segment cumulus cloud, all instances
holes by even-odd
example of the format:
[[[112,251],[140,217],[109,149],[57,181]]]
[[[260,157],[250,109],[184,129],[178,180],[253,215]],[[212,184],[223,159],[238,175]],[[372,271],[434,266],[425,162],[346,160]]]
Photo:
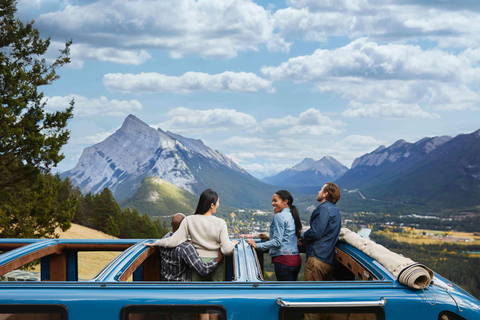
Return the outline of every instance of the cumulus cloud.
[[[109,90],[125,92],[144,92],[151,93],[158,92],[189,93],[195,91],[204,91],[217,92],[221,91],[228,92],[242,92],[246,93],[263,92],[271,93],[275,92],[271,81],[263,79],[252,73],[241,72],[237,73],[228,71],[220,74],[211,75],[206,73],[196,72],[188,72],[183,75],[178,77],[155,73],[126,74],[114,73],[106,74],[103,79],[103,83]]]
[[[74,38],[76,42],[98,48],[117,48],[130,51],[141,47],[168,51],[173,58],[179,58],[186,54],[194,54],[211,58],[233,58],[240,52],[250,50],[259,50],[261,46],[266,46],[271,50],[288,51],[290,44],[274,33],[274,19],[271,12],[249,0],[222,0],[200,1],[181,0],[169,1],[150,1],[144,0],[126,1],[104,0],[86,4],[68,5],[61,11],[46,13],[36,19],[38,25],[56,39]]]
[[[426,112],[418,104],[403,104],[395,102],[380,104],[381,103],[373,104],[366,104],[355,102],[351,102],[350,105],[352,107],[342,112],[342,115],[346,117],[360,117],[377,118],[400,119],[408,119],[412,118],[417,119],[421,118],[434,119],[441,118],[437,114]]]
[[[116,129],[115,130],[109,131],[103,131],[88,135],[84,136],[78,136],[72,137],[69,141],[69,145],[79,145],[83,146],[87,145],[87,146],[96,144],[103,141],[113,134],[115,133]]]
[[[62,110],[69,106],[69,104],[72,99],[75,101],[74,112],[75,116],[80,117],[87,117],[97,115],[120,116],[128,115],[129,114],[142,109],[142,106],[140,102],[136,100],[109,100],[103,96],[98,99],[92,99],[78,95],[63,96],[65,97],[57,96],[43,98],[46,103],[46,109],[49,111]]]
[[[341,0],[337,1],[329,0],[290,0],[289,7],[275,11],[275,25],[283,36],[294,36],[308,40],[319,41],[325,41],[327,36],[347,36],[353,38],[366,36],[377,41],[390,41],[403,42],[411,40],[422,40],[426,39],[438,42],[441,47],[455,47],[478,46],[480,42],[480,6],[473,1],[426,1],[422,2],[397,0],[384,1],[374,0]]]
[[[267,127],[284,127],[285,129],[280,130],[278,133],[285,136],[294,135],[316,135],[331,134],[333,135],[338,134],[343,130],[339,128],[343,128],[346,124],[340,121],[334,121],[328,116],[323,115],[318,109],[311,108],[301,113],[300,113],[298,117],[291,116],[287,116],[283,118],[273,118],[267,119],[262,122],[262,126]]]
[[[427,80],[432,79],[442,81],[457,81],[461,76],[461,71],[465,66],[462,60],[457,57],[438,50],[423,51],[419,46],[394,44],[380,45],[365,38],[355,40],[346,46],[332,50],[317,49],[312,55],[292,58],[277,67],[263,67],[261,70],[263,74],[275,80],[291,79],[298,81],[323,81],[327,78],[334,77],[358,77],[370,79],[388,80],[395,79],[418,79]]]
[[[323,92],[331,92],[339,94],[345,99],[361,103],[343,113],[344,116],[398,118],[438,118],[435,114],[424,111],[420,106],[420,103],[432,109],[461,109],[474,108],[480,101],[480,95],[470,88],[471,84],[478,83],[478,51],[471,50],[457,56],[437,49],[423,51],[419,46],[395,44],[380,45],[365,38],[358,39],[343,47],[331,50],[318,49],[311,55],[292,58],[278,66],[263,67],[261,71],[267,77],[274,80],[290,80],[298,82],[314,82],[316,90]]]
[[[176,133],[182,134],[187,133],[191,134],[198,133],[202,133],[239,128],[243,130],[255,130],[257,127],[257,122],[254,116],[231,109],[222,109],[196,110],[182,107],[178,107],[166,113],[166,117],[172,118],[155,126],[165,130],[169,130]]]

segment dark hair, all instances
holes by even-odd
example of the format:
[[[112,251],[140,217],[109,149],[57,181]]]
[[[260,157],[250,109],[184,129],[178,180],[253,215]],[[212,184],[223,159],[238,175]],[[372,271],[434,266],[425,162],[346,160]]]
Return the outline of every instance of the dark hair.
[[[327,182],[324,191],[328,192],[328,194],[326,198],[326,200],[332,202],[330,203],[336,204],[340,198],[341,196],[340,188],[334,183],[332,182]]]
[[[205,189],[200,196],[197,206],[197,207],[194,214],[198,214],[202,215],[209,211],[213,202],[214,206],[217,202],[218,200],[218,195],[214,190],[210,189]]]
[[[302,225],[297,208],[293,205],[293,198],[291,194],[288,191],[284,190],[280,190],[274,193],[279,196],[283,201],[287,200],[287,205],[289,206],[290,210],[291,213],[295,223],[295,233],[298,239],[300,237],[301,233]]]

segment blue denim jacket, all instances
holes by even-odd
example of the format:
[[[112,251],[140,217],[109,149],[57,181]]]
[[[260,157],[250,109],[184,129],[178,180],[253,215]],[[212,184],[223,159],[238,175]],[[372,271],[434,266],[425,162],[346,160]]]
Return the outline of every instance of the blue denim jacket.
[[[312,256],[323,262],[333,265],[334,263],[334,248],[338,240],[341,226],[341,218],[339,210],[336,205],[328,201],[325,201],[316,208],[312,213],[310,220],[310,229],[304,232],[301,236],[302,241],[306,246],[306,253],[307,259]]]
[[[270,226],[270,235],[269,233],[270,240],[263,242],[257,244],[257,248],[261,250],[265,250],[269,249],[269,255],[273,257],[281,255],[296,255],[299,253],[297,245],[297,238],[295,232],[295,222],[289,208],[284,208],[282,211],[276,214]]]

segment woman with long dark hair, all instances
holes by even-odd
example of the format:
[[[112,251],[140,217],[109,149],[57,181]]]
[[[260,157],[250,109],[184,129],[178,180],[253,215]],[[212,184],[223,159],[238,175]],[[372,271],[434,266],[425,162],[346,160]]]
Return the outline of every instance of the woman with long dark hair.
[[[297,240],[300,236],[302,225],[297,208],[293,204],[293,197],[287,190],[279,190],[272,196],[272,204],[275,215],[270,227],[270,235],[260,234],[260,238],[267,242],[256,243],[253,239],[249,239],[248,243],[255,248],[262,250],[269,250],[269,254],[272,258],[275,270],[275,274],[278,281],[296,281],[300,270],[302,261],[297,246]]]
[[[218,250],[220,249],[224,255],[231,255],[238,241],[229,239],[227,225],[223,219],[213,216],[219,206],[219,198],[217,193],[211,189],[206,189],[200,196],[195,213],[184,218],[178,229],[171,237],[155,241],[154,245],[170,248],[177,246],[190,238],[199,255],[205,263],[218,257]],[[204,277],[200,276],[197,272],[192,271],[192,281],[200,281],[204,280],[219,281],[224,281],[224,264],[220,264],[214,272]]]

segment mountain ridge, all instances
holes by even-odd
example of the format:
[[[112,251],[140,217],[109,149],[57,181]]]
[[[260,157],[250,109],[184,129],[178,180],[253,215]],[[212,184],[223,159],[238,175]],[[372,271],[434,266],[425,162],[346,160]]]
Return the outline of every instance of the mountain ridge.
[[[343,188],[361,190],[362,194],[368,199],[413,206],[427,210],[451,211],[478,210],[478,200],[480,196],[480,129],[472,133],[458,135],[454,137],[442,136],[430,138],[424,138],[414,143],[399,144],[395,143],[390,147],[382,149],[378,148],[374,151],[355,160],[355,166],[335,182]],[[358,200],[356,207],[361,206],[362,201]]]
[[[321,159],[316,161],[311,158],[305,158],[299,163],[290,168],[284,170],[273,176],[262,179],[264,182],[284,187],[317,187],[322,185],[327,182],[335,180],[347,172],[348,168],[330,156],[325,156]]]
[[[271,187],[252,176],[219,151],[210,149],[200,140],[191,139],[172,133],[167,133],[160,129],[154,129],[133,115],[129,115],[124,121],[120,129],[103,141],[85,149],[75,167],[61,174],[61,177],[69,177],[74,185],[79,186],[82,193],[98,193],[106,187],[112,191],[116,199],[120,202],[134,195],[146,177],[158,177],[191,193],[198,195],[207,188],[215,189],[227,204],[234,206],[255,205],[262,203],[262,197],[270,197]]]

